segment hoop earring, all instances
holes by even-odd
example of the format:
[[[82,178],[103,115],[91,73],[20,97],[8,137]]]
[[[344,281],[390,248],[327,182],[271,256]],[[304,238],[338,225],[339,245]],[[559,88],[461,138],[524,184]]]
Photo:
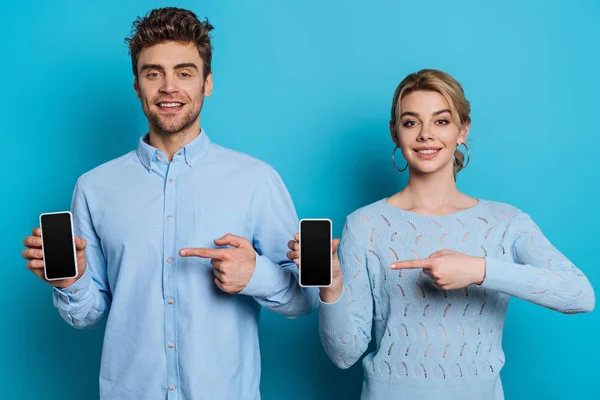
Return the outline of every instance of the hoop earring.
[[[408,168],[408,161],[406,165],[403,169],[399,169],[396,164],[395,161],[395,154],[396,150],[400,147],[396,146],[392,153],[392,161],[394,166],[399,172],[403,172],[404,171]]]
[[[462,167],[463,169],[466,168],[470,161],[470,152],[468,146],[467,147],[466,143],[462,143],[458,145],[462,145],[466,148],[467,154],[467,161],[465,164],[463,160],[463,164],[464,164]]]

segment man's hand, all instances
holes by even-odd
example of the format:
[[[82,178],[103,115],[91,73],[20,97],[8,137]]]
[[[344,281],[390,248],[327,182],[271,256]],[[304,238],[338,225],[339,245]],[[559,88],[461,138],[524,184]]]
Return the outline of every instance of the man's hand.
[[[221,238],[214,240],[215,245],[220,246],[230,245],[234,248],[210,249],[212,248],[185,248],[180,250],[181,257],[193,257],[210,258],[215,278],[215,284],[223,291],[227,293],[234,294],[240,293],[246,286],[250,280],[255,269],[256,257],[256,253],[252,245],[247,239],[231,234],[227,234]]]
[[[82,276],[86,269],[85,252],[86,242],[84,238],[75,237],[76,253],[78,273],[78,277],[66,279],[51,281],[46,280],[44,274],[44,265],[42,247],[41,229],[37,227],[32,230],[32,236],[27,237],[23,240],[23,244],[28,248],[22,251],[22,257],[27,260],[26,267],[44,281],[58,288],[64,288],[70,286]]]
[[[396,270],[405,269],[422,269],[424,273],[431,277],[434,285],[439,288],[445,290],[451,290],[464,288],[472,284],[481,284],[485,278],[485,270],[486,264],[484,258],[465,255],[465,254],[449,250],[443,250],[431,254],[428,259],[418,259],[392,263],[389,268]]]

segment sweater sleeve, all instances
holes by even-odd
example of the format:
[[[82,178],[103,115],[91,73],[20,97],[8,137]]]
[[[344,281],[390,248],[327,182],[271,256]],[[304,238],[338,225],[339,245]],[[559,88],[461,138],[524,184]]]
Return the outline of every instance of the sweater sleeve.
[[[551,244],[538,227],[527,214],[518,210],[510,224],[507,237],[509,238],[514,262],[510,262],[486,258],[486,276],[481,286],[496,290],[563,313],[569,314],[591,312],[595,305],[595,297],[593,289],[590,283],[583,273]]]
[[[373,301],[368,270],[366,252],[352,231],[348,219],[344,227],[338,254],[344,279],[343,292],[339,299],[333,303],[320,302],[319,322],[321,342],[327,354],[334,364],[340,368],[348,368],[357,362],[367,348],[371,338],[371,331],[373,316]]]

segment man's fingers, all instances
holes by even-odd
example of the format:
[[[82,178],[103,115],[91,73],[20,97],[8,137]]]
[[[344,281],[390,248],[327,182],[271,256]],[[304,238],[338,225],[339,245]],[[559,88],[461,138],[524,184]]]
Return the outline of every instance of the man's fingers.
[[[425,268],[430,266],[430,260],[424,259],[413,259],[415,260],[410,260],[392,263],[389,268],[394,270],[399,269],[414,269]]]
[[[222,261],[218,259],[213,259],[215,258],[211,259],[211,264],[214,269],[220,271],[218,272],[222,272]]]
[[[84,250],[87,244],[86,240],[84,239],[79,237],[75,237],[75,241],[76,249],[79,250]]]
[[[299,233],[296,233],[294,236],[294,240],[297,242],[299,242]]]
[[[34,227],[32,231],[32,235],[37,237],[41,237],[41,231],[39,227]]]
[[[27,247],[35,247],[40,248],[42,245],[42,241],[40,237],[34,236],[27,236],[23,241],[23,245]]]
[[[219,246],[230,245],[237,248],[242,247],[247,247],[251,246],[250,242],[245,238],[228,233],[222,237],[214,240],[214,243]]]
[[[43,254],[42,250],[38,249],[26,249],[22,251],[22,257],[27,260],[41,259],[43,258]]]
[[[222,272],[218,269],[214,268],[216,269],[213,269],[213,273],[216,278],[218,278],[221,283],[224,281],[224,277]]]
[[[224,286],[223,288],[223,283],[219,278],[215,276],[215,277],[214,281],[217,286],[220,290],[225,291]]]
[[[224,259],[227,253],[227,249],[221,249],[199,248],[184,248],[179,251],[180,256],[184,257],[188,257],[192,256],[204,258]]]
[[[289,249],[294,251],[298,251],[299,248],[298,243],[298,242],[294,240],[290,240],[289,242],[288,240],[288,247]]]
[[[298,259],[299,255],[299,253],[295,251],[288,251],[286,255],[288,259],[292,260],[297,259]]]
[[[44,265],[44,261],[43,260],[39,260],[35,259],[33,260],[29,260],[26,264],[27,268],[33,271],[34,270],[36,270],[43,269]]]

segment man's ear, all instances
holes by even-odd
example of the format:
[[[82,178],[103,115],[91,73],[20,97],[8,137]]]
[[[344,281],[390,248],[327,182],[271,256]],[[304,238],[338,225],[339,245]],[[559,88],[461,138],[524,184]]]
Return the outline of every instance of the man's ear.
[[[211,95],[213,87],[212,72],[212,70],[208,75],[205,82],[204,89],[204,96],[208,97]]]
[[[141,97],[141,96],[140,92],[137,78],[134,79],[134,85],[133,83],[134,91],[136,92],[136,96],[139,100]]]

